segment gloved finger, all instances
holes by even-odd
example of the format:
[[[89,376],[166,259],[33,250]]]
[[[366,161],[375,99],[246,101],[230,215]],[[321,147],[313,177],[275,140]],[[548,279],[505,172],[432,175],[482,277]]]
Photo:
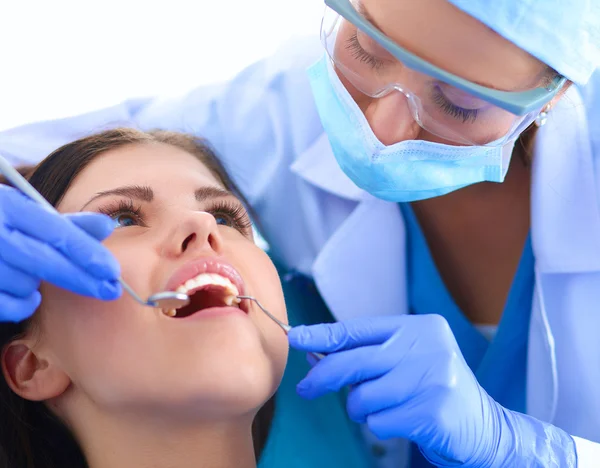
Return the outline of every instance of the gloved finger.
[[[48,211],[39,205],[17,192],[8,196],[0,198],[4,224],[42,242],[49,244],[62,253],[73,263],[99,279],[110,280],[116,280],[120,274],[120,266],[112,254],[94,238],[72,223],[65,217]],[[107,216],[99,214],[88,216],[98,216],[98,224],[105,223],[104,230],[113,230],[116,224]]]
[[[419,444],[429,439],[433,440],[435,434],[428,433],[431,429],[427,415],[423,413],[423,410],[421,405],[412,401],[408,401],[402,405],[396,406],[368,416],[366,421],[369,429],[378,439],[383,440],[396,437],[408,439]]]
[[[406,316],[363,318],[328,324],[321,324],[309,326],[300,326],[292,328],[288,334],[289,345],[298,350],[326,353],[330,353],[359,347],[379,344],[384,342],[413,317]]]
[[[379,377],[389,371],[397,361],[396,357],[388,353],[381,354],[379,346],[369,346],[351,350],[338,352],[327,356],[319,362],[297,386],[297,393],[304,398],[313,399],[330,392],[336,392],[348,385],[354,385],[361,382]]]
[[[320,362],[318,358],[313,354],[311,353],[307,353],[306,357],[307,361],[311,367],[313,367],[319,362]]]
[[[8,293],[19,298],[26,298],[39,289],[40,280],[17,269],[9,265],[4,262],[0,261],[0,292]]]
[[[18,322],[29,318],[39,306],[41,302],[41,295],[38,291],[34,291],[31,295],[26,298],[18,298],[2,292],[0,292],[0,321],[7,322]]]
[[[347,400],[347,412],[352,421],[362,424],[366,423],[368,416],[400,405],[416,396],[419,384],[423,377],[423,371],[426,367],[422,369],[406,366],[400,364],[384,375],[376,379],[364,382],[356,386],[349,392]]]
[[[121,294],[120,284],[101,280],[92,276],[87,272],[72,264],[62,253],[55,250],[50,245],[29,237],[18,231],[4,231],[0,236],[0,258],[12,267],[36,276],[40,279],[82,295],[109,300],[117,298]]]
[[[106,222],[106,216],[95,213],[83,212],[78,213],[73,213],[62,215],[88,234],[97,240],[102,241],[111,235],[114,230],[114,226]]]

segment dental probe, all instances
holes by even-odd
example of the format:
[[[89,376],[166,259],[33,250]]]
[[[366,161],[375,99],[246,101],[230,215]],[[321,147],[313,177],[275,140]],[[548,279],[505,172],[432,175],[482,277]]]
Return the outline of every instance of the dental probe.
[[[262,311],[278,325],[280,326],[287,335],[292,328],[290,325],[286,324],[278,319],[274,316],[265,308],[262,305],[257,299],[251,296],[237,296],[237,299],[244,300],[244,299],[253,301]],[[324,359],[325,355],[321,353],[312,352],[308,353],[318,360]]]
[[[189,297],[185,294],[172,291],[164,291],[151,295],[146,302],[119,276],[118,280],[122,286],[133,298],[137,302],[142,305],[169,310],[182,307],[189,303]],[[31,199],[39,204],[48,211],[60,215],[58,211],[5,159],[0,154],[0,171],[14,186]]]

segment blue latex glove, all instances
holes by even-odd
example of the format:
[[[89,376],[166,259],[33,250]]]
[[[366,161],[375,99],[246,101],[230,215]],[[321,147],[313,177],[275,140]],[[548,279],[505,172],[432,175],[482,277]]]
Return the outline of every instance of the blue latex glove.
[[[117,298],[121,292],[120,285],[116,281],[120,274],[120,266],[111,253],[99,242],[110,235],[114,228],[114,222],[105,215],[86,213],[60,216],[49,212],[11,187],[0,185],[0,321],[20,321],[31,316],[40,303],[41,297],[38,289],[42,280],[79,294],[108,300]]]
[[[425,457],[433,464],[443,467],[457,466],[478,468],[497,467],[576,467],[576,448],[572,438],[562,430],[528,416],[505,409],[491,398],[479,384],[464,359],[445,319],[437,315],[406,316],[367,318],[338,323],[296,327],[289,332],[290,345],[298,350],[330,354],[314,366],[306,378],[299,383],[297,390],[301,396],[310,399],[352,385],[347,402],[347,410],[352,421],[366,424],[379,439],[395,437],[406,438],[418,444]]]

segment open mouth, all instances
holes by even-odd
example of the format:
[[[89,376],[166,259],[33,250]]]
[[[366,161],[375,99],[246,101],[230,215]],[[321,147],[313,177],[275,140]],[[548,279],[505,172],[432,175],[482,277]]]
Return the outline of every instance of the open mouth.
[[[188,280],[176,289],[177,292],[182,292],[188,295],[190,299],[189,304],[183,307],[177,309],[163,310],[164,314],[170,317],[177,318],[185,318],[211,308],[226,307],[236,307],[247,313],[248,311],[238,298],[240,294],[238,288],[230,279],[215,273],[203,273]]]

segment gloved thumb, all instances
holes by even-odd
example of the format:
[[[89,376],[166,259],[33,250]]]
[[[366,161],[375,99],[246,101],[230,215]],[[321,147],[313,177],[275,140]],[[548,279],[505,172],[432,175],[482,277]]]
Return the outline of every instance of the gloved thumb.
[[[102,241],[108,237],[115,229],[115,222],[110,217],[103,214],[95,213],[82,212],[80,213],[73,213],[64,215],[64,217],[68,219],[88,234],[99,241]]]
[[[288,338],[290,346],[301,351],[329,353],[365,346],[378,345],[388,340],[398,329],[406,319],[403,315],[393,317],[379,317],[359,318],[331,324],[321,324],[309,326],[300,326],[292,328],[288,333]]]

